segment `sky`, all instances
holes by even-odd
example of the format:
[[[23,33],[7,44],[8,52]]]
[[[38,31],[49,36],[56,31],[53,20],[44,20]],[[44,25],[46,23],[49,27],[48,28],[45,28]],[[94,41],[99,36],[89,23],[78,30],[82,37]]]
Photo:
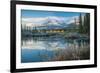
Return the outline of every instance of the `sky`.
[[[75,18],[76,19],[78,20],[79,18],[80,12],[68,12],[54,11],[49,11],[35,10],[23,10],[22,8],[21,13],[21,15],[22,25],[33,26],[40,26],[44,25],[45,22],[49,20],[50,22],[51,20],[51,24],[56,25],[61,25],[61,23],[66,23],[66,25],[71,23],[75,22]],[[86,13],[81,13],[83,15]]]
[[[50,11],[46,11],[32,10],[21,10],[21,14],[22,18],[26,18],[39,17],[45,17],[50,16],[63,17],[68,17],[79,16],[80,13],[76,12],[62,12]]]

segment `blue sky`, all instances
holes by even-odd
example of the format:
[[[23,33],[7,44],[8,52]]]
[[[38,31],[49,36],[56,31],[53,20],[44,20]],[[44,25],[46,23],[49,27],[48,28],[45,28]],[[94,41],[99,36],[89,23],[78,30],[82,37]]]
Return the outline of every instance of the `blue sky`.
[[[22,18],[26,18],[39,17],[44,17],[51,16],[64,17],[68,17],[79,16],[80,13],[74,12],[63,12],[49,11],[44,11],[30,10],[21,10],[21,14]]]

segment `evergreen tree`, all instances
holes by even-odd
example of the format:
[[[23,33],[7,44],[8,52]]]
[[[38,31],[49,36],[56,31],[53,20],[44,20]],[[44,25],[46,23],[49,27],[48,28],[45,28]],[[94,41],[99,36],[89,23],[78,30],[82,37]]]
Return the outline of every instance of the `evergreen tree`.
[[[87,20],[87,31],[86,29],[87,34],[90,34],[90,14],[88,13],[86,14]]]
[[[82,19],[82,14],[80,12],[79,21],[79,33],[82,33],[83,31]]]
[[[88,13],[86,13],[82,19],[82,14],[80,14],[79,19],[79,33],[89,34],[88,35],[90,34],[90,14]]]
[[[86,34],[90,34],[90,14],[88,13],[86,13],[84,17],[84,33]]]

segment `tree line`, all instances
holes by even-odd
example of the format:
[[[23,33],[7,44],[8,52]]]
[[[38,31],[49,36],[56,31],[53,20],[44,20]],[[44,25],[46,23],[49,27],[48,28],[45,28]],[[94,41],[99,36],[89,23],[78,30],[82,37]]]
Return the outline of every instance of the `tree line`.
[[[80,12],[79,19],[79,33],[86,34],[88,34],[89,36],[90,32],[90,14],[89,13],[85,13],[84,15],[81,13]]]

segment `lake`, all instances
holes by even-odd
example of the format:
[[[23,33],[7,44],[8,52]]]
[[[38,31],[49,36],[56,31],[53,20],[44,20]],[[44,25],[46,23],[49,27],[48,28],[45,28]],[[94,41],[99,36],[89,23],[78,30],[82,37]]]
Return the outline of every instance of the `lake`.
[[[38,62],[42,62],[57,61],[62,61],[77,60],[85,60],[90,59],[90,43],[89,39],[85,38],[70,39],[66,39],[62,37],[25,37],[21,39],[21,62],[23,63]]]

